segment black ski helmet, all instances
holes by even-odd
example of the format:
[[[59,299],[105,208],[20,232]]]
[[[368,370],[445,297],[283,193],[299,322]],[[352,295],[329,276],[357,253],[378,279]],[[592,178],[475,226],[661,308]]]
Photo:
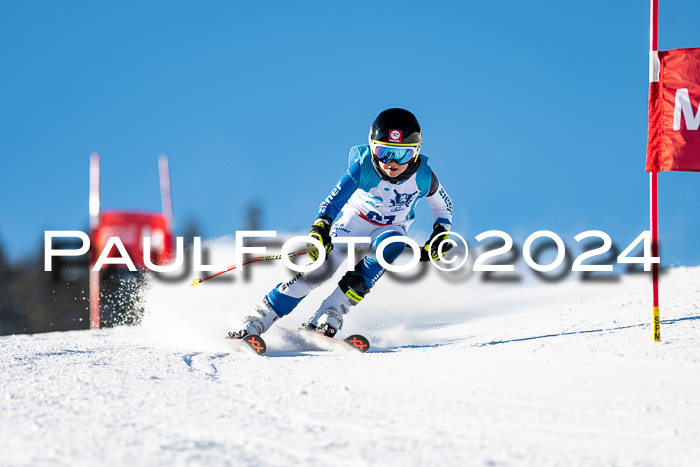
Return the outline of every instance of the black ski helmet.
[[[422,135],[420,125],[414,114],[407,110],[400,108],[391,108],[383,111],[378,115],[370,127],[369,140],[377,142],[417,145],[422,144]]]

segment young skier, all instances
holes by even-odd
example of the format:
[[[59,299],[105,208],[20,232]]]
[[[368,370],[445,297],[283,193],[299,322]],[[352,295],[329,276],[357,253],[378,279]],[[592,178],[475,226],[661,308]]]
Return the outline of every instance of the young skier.
[[[299,273],[288,281],[277,285],[255,306],[253,314],[244,318],[239,331],[229,333],[230,337],[242,338],[250,334],[259,335],[268,330],[275,320],[288,314],[314,289],[331,276],[343,262],[347,248],[341,244],[334,250],[333,237],[371,237],[370,253],[359,261],[355,267],[344,275],[331,295],[325,299],[316,313],[302,327],[333,337],[342,328],[344,315],[365,297],[385,271],[376,258],[376,247],[384,240],[393,236],[405,236],[415,217],[414,209],[420,198],[427,198],[433,214],[433,232],[421,251],[421,261],[439,260],[438,245],[448,237],[452,218],[452,202],[428,164],[428,158],[420,152],[422,141],[421,128],[415,116],[409,111],[397,107],[381,111],[370,127],[369,144],[351,147],[349,159],[349,168],[321,205],[309,235],[320,241],[326,252],[326,263],[320,268],[308,273]],[[404,242],[389,243],[382,254],[387,263],[392,264],[404,249]],[[311,243],[306,247],[310,258],[317,261],[319,252]],[[452,245],[444,242],[442,254],[446,253]]]

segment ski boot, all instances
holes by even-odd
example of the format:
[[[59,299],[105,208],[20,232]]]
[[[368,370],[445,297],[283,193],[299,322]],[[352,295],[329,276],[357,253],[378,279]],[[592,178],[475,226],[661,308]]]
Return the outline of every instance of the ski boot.
[[[317,330],[317,326],[310,321],[308,322],[306,322],[301,325],[301,329],[307,331],[314,332]]]
[[[274,321],[278,319],[278,315],[276,313],[270,306],[266,298],[263,298],[262,302],[254,306],[254,313],[243,318],[242,323],[243,327],[241,330],[234,332],[229,332],[229,337],[236,339],[241,339],[251,334],[254,334],[259,336],[270,328]]]
[[[323,335],[327,337],[334,338],[339,329],[334,327],[327,322],[323,323],[322,323],[317,327],[316,332]],[[341,321],[341,325],[342,327],[342,323]]]
[[[301,328],[306,331],[313,332],[324,335],[328,337],[334,337],[338,330],[326,322],[319,325],[318,326],[310,322],[306,322],[301,325]]]
[[[307,322],[302,325],[303,329],[313,331],[324,335],[328,337],[334,337],[342,327],[343,321],[343,316],[349,312],[350,307],[357,304],[344,293],[340,287],[337,287],[331,295],[323,301],[318,311]]]

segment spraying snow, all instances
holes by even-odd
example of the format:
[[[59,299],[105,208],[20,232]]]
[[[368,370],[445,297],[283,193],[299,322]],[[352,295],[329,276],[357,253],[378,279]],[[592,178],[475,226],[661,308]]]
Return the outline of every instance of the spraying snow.
[[[196,287],[154,280],[144,295],[146,314],[140,327],[0,337],[0,449],[3,465],[71,464],[198,465],[424,465],[565,464],[588,465],[694,465],[700,456],[700,285],[700,268],[677,268],[664,275],[662,283],[662,344],[652,342],[648,277],[632,276],[608,283],[561,282],[554,285],[528,280],[520,284],[484,284],[476,276],[453,282],[430,270],[421,280],[404,284],[387,276],[348,316],[341,335],[362,332],[373,342],[369,354],[343,354],[290,348],[278,329],[267,332],[268,357],[258,358],[229,352],[223,337],[272,286],[289,276],[280,264],[257,264],[246,275],[234,275]],[[292,314],[278,321],[278,326],[295,327],[306,319],[336,283],[333,279],[309,297]],[[217,263],[234,263],[230,241],[224,240],[211,245]]]

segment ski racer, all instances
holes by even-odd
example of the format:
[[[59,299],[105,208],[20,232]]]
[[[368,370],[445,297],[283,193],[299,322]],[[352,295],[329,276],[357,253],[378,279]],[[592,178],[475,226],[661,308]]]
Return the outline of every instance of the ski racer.
[[[433,232],[421,251],[421,261],[440,260],[438,245],[448,238],[452,220],[452,202],[429,165],[427,157],[420,153],[422,142],[421,128],[415,116],[406,109],[393,108],[381,111],[370,127],[369,144],[352,147],[349,156],[349,168],[319,207],[317,217],[308,234],[324,246],[327,262],[320,268],[308,273],[299,273],[286,282],[278,284],[255,306],[252,314],[244,318],[239,331],[228,333],[231,338],[243,338],[250,334],[262,335],[279,318],[288,314],[313,290],[330,277],[344,261],[347,247],[341,244],[334,250],[333,239],[342,236],[371,237],[370,253],[359,261],[353,269],[344,275],[333,292],[323,301],[318,311],[301,327],[332,337],[342,328],[344,316],[368,294],[385,271],[376,258],[376,247],[384,240],[393,236],[405,236],[415,217],[414,209],[420,198],[426,198],[433,212]],[[388,264],[393,263],[405,247],[404,242],[394,242],[384,248],[383,257]],[[320,254],[313,244],[307,244],[308,255],[315,262]],[[451,248],[450,242],[444,242],[442,249],[442,256]]]

